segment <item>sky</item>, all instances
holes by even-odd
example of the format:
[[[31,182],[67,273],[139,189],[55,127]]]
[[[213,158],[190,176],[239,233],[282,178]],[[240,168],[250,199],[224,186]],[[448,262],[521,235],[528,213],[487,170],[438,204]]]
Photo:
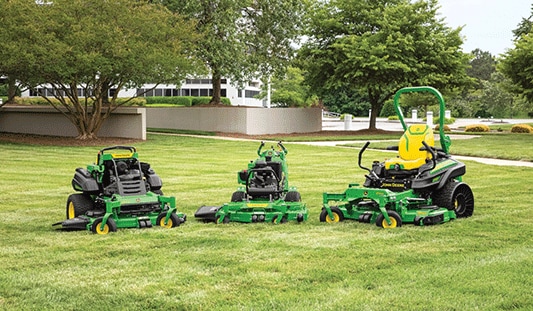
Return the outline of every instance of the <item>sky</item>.
[[[514,47],[513,41],[513,31],[523,18],[528,18],[531,14],[531,7],[533,0],[439,0],[440,8],[439,12],[447,25],[453,28],[464,26],[461,32],[464,41],[463,48],[463,52],[470,52],[477,48],[489,52],[495,56],[505,53],[505,51]]]

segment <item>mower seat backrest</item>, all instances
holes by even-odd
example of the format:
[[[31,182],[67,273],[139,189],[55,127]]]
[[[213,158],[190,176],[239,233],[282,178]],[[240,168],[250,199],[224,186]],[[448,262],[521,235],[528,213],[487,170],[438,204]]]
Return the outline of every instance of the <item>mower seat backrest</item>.
[[[275,171],[269,166],[262,168],[258,168],[252,169],[250,173],[252,174],[247,185],[247,193],[254,197],[267,197],[272,194],[280,193],[278,181]]]
[[[414,170],[419,168],[426,163],[426,160],[432,157],[430,152],[425,150],[419,150],[424,147],[422,143],[424,140],[428,146],[434,147],[434,135],[432,130],[427,124],[413,124],[408,127],[400,139],[398,147],[398,157],[391,159],[385,161],[385,170]]]

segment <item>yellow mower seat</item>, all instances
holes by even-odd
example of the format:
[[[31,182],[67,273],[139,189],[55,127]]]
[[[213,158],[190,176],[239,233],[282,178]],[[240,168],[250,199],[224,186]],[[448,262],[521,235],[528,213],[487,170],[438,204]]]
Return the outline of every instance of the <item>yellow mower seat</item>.
[[[419,168],[426,163],[426,159],[431,159],[431,153],[425,150],[420,150],[423,146],[422,142],[425,141],[427,145],[434,147],[434,135],[432,130],[427,124],[416,124],[408,126],[408,127],[400,139],[398,147],[398,158],[389,159],[385,161],[385,170],[414,170]]]

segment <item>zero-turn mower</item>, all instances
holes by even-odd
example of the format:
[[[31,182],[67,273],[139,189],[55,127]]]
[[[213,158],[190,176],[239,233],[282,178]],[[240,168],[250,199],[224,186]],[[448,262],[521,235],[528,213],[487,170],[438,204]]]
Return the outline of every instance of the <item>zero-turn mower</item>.
[[[301,197],[295,186],[289,186],[288,167],[286,161],[287,150],[280,141],[277,145],[281,148],[277,150],[272,146],[269,150],[261,151],[265,144],[262,141],[257,151],[259,157],[248,164],[248,169],[239,171],[237,177],[238,183],[242,185],[232,194],[231,201],[220,206],[201,206],[195,213],[196,218],[205,222],[225,223],[234,222],[250,223],[259,222],[285,223],[292,220],[300,222],[308,219],[308,211],[305,203],[301,202]]]
[[[450,138],[444,134],[445,103],[441,93],[431,87],[409,87],[398,90],[394,98],[394,107],[405,132],[401,137],[398,146],[389,147],[390,150],[397,150],[399,156],[382,162],[374,161],[371,169],[361,165],[362,155],[371,142],[366,143],[359,153],[358,164],[360,168],[368,171],[364,185],[350,184],[343,193],[323,193],[323,208],[319,219],[323,222],[337,222],[349,219],[367,223],[374,223],[380,227],[389,228],[400,227],[404,222],[423,226],[444,223],[459,217],[470,217],[474,210],[474,196],[470,187],[461,180],[467,169],[464,164],[452,158],[449,154]],[[440,107],[439,132],[440,148],[435,147],[433,130],[427,124],[406,124],[399,104],[401,95],[410,92],[429,92],[437,97]]]
[[[53,225],[62,225],[63,229],[69,230],[78,229],[91,231],[98,234],[105,234],[115,231],[119,228],[145,228],[154,225],[169,228],[178,226],[186,220],[186,215],[176,211],[175,197],[163,196],[161,179],[147,163],[138,161],[138,154],[134,146],[114,146],[101,149],[98,154],[96,163],[89,165],[85,168],[76,168],[72,183],[72,188],[80,193],[71,194],[68,198],[66,205],[66,220]]]

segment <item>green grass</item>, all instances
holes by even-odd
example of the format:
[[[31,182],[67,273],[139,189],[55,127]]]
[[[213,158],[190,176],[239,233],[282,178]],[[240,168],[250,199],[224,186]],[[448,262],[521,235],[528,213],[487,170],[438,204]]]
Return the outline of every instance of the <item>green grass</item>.
[[[364,172],[356,167],[357,151],[348,148],[307,146],[287,143],[291,184],[298,186],[310,211],[310,220],[301,224],[240,224],[218,225],[195,222],[193,214],[201,204],[218,205],[228,200],[236,187],[236,173],[256,156],[257,143],[149,134],[147,142],[136,144],[142,161],[148,161],[164,181],[164,194],[175,195],[180,210],[188,214],[189,220],[178,228],[125,229],[105,236],[97,236],[85,231],[65,232],[54,230],[50,224],[64,219],[66,198],[72,191],[70,183],[75,168],[94,162],[99,147],[69,147],[35,146],[1,143],[0,198],[0,310],[73,310],[102,309],[138,310],[157,309],[188,310],[533,310],[531,296],[533,265],[533,250],[531,243],[533,206],[530,202],[533,185],[530,181],[533,169],[518,167],[499,167],[467,162],[467,174],[464,179],[473,189],[476,200],[475,216],[432,227],[406,226],[392,230],[385,230],[372,225],[350,222],[327,224],[318,222],[323,191],[342,192],[350,182],[362,182]],[[368,150],[364,159],[381,159],[388,154]]]
[[[530,150],[530,147],[533,142],[533,135],[529,134],[485,134],[475,138],[467,139],[452,139],[452,143],[450,149],[450,153],[456,155],[472,156],[481,157],[503,159],[529,161],[533,161],[533,154]],[[372,142],[369,148],[380,149],[384,149],[397,143],[389,141],[387,142]],[[346,144],[346,146],[361,147],[365,144],[363,142]],[[441,147],[437,141],[436,146]]]

